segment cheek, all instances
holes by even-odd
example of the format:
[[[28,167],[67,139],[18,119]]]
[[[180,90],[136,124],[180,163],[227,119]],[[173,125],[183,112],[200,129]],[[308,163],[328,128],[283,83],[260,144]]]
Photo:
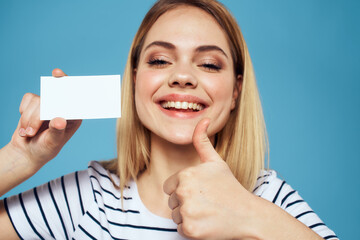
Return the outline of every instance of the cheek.
[[[149,90],[154,88],[159,85],[162,81],[162,76],[157,73],[156,73],[153,71],[138,71],[137,75],[136,76],[135,90]]]
[[[160,74],[153,71],[143,71],[139,70],[137,73],[136,77],[135,88],[135,99],[136,101],[145,102],[150,101],[153,95],[156,91],[163,83],[164,76]]]
[[[232,97],[233,95],[234,83],[232,79],[234,77],[225,75],[224,77],[211,79],[207,81],[204,83],[206,91],[211,98],[214,103],[225,104],[224,108],[226,105],[231,103]]]
[[[154,95],[158,90],[164,83],[164,78],[165,78],[164,74],[159,73],[159,71],[156,72],[151,70],[139,68],[137,72],[135,84],[135,101],[136,111],[139,117],[141,122],[149,129],[149,124],[152,120],[156,119],[156,115],[154,115],[154,107],[156,107],[153,100]]]

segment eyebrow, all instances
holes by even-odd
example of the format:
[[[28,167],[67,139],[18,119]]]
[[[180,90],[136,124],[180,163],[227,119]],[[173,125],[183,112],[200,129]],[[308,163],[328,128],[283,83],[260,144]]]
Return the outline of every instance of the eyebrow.
[[[200,52],[213,51],[217,51],[221,53],[227,58],[228,58],[228,57],[224,51],[219,47],[215,45],[205,45],[203,46],[198,46],[200,47],[196,48],[196,52]]]
[[[155,41],[146,46],[146,49],[145,47],[144,51],[153,46],[158,46],[163,47],[167,49],[174,49],[176,48],[175,45],[172,44],[168,42],[160,41]]]
[[[228,57],[224,51],[219,47],[215,45],[202,45],[204,46],[200,46],[195,49],[196,52],[202,52],[213,51],[217,51],[221,53],[227,58],[229,58]],[[146,47],[144,50],[144,51],[153,46],[158,46],[163,47],[170,50],[176,49],[175,45],[174,45],[171,43],[163,41],[155,41],[146,46]]]

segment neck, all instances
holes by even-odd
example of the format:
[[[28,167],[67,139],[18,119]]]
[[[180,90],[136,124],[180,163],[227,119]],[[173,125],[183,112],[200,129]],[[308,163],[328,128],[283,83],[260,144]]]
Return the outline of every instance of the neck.
[[[143,177],[155,184],[162,187],[162,185],[168,177],[185,168],[199,164],[199,158],[193,144],[185,145],[179,145],[171,143],[161,138],[154,134],[151,134],[151,145],[150,162],[149,167],[145,171],[139,178]]]
[[[137,182],[140,198],[148,209],[155,214],[167,218],[171,218],[171,211],[167,204],[169,196],[164,193],[163,188],[163,184],[169,177],[183,169],[192,166],[199,165],[199,158],[197,152],[192,144],[186,145],[177,145],[169,142],[151,133],[151,140],[150,163],[148,168],[138,177]]]

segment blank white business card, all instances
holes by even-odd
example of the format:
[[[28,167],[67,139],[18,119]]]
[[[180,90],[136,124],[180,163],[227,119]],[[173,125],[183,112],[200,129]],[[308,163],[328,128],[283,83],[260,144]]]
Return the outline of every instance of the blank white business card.
[[[46,76],[41,76],[40,103],[40,120],[50,120],[56,117],[61,117],[67,119],[88,119],[111,118],[117,118],[121,117],[121,88],[120,75],[101,75],[97,76],[66,76],[58,78]]]

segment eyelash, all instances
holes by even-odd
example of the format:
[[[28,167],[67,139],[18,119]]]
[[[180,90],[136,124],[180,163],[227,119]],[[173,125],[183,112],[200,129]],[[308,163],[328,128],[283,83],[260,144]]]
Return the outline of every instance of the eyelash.
[[[153,58],[155,59],[150,59],[147,63],[152,66],[159,67],[164,67],[166,65],[170,63],[162,59]]]
[[[171,63],[167,61],[162,59],[154,58],[152,59],[150,59],[147,63],[151,66],[157,67],[159,68],[166,67],[164,66],[170,64]],[[222,69],[220,65],[213,63],[204,63],[197,66],[202,67],[208,71],[217,72],[218,72]]]
[[[210,71],[215,71],[217,72],[221,70],[221,66],[213,63],[206,63],[199,65],[206,69]]]

